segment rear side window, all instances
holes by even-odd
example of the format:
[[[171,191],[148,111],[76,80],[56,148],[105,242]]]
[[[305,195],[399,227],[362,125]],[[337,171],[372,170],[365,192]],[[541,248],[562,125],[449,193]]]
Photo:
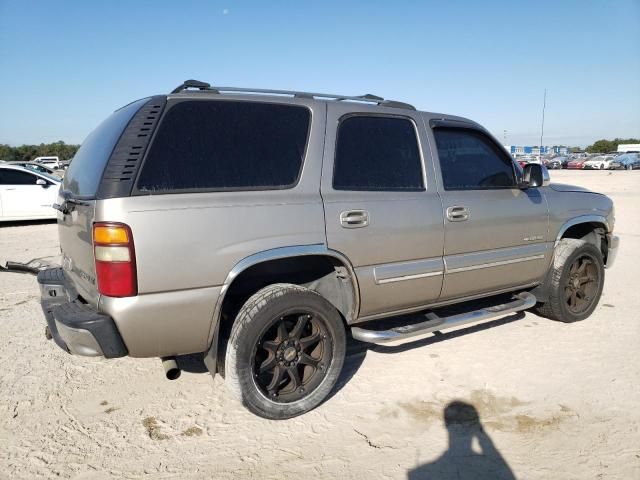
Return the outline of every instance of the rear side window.
[[[297,183],[301,170],[310,126],[310,111],[305,107],[254,102],[222,101],[185,101],[177,104],[165,114],[144,164],[138,182],[138,190],[146,193],[187,190],[220,190],[281,189],[293,187]]]
[[[27,172],[23,172],[18,170],[6,169],[0,169],[0,185],[35,185],[37,181],[38,177]]]
[[[333,178],[333,189],[338,190],[383,191],[419,191],[424,189],[420,154],[414,125],[410,120],[401,118],[370,116],[355,116],[344,119],[339,125],[337,139]]]
[[[114,112],[89,134],[79,149],[64,176],[63,190],[70,192],[74,197],[94,198],[107,163],[116,144],[125,128],[136,113],[150,98],[145,98],[132,103]]]
[[[457,128],[436,128],[434,130],[443,181],[445,190],[469,190],[503,188],[510,188],[516,186],[513,162],[493,141],[480,132]]]

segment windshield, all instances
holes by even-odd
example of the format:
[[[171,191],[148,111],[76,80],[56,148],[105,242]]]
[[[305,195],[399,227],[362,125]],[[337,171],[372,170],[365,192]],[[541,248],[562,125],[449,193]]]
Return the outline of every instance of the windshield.
[[[70,193],[75,197],[90,198],[95,197],[103,173],[109,158],[122,133],[134,115],[150,98],[144,98],[128,105],[116,111],[107,118],[94,130],[87,137],[76,154],[64,177],[63,190]]]

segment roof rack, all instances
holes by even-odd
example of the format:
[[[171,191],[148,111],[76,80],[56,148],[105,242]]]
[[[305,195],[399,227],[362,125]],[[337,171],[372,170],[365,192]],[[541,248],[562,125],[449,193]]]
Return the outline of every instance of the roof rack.
[[[347,101],[369,103],[373,103],[382,106],[394,108],[399,108],[413,110],[417,110],[414,106],[407,103],[392,100],[388,100],[372,94],[368,94],[357,96],[351,96],[306,92],[283,90],[262,89],[231,87],[212,86],[208,83],[195,80],[187,80],[170,93],[175,94],[190,89],[195,89],[219,94],[223,92],[234,93],[242,93],[291,96],[297,98],[320,99],[339,101]]]

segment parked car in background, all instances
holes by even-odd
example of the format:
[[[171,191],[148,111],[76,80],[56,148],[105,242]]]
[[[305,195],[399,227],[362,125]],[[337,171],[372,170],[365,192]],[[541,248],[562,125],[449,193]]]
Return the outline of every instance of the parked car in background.
[[[560,160],[564,157],[556,157],[551,159],[547,159],[544,163],[544,164],[547,168],[548,169],[561,169],[562,167],[562,160]]]
[[[38,163],[34,162],[23,162],[16,161],[12,162],[6,162],[10,165],[18,166],[32,170],[61,178],[63,177],[64,171],[59,169],[55,169],[43,164]]]
[[[610,164],[614,157],[607,155],[602,156],[597,156],[589,158],[584,164],[584,169],[599,169],[601,170],[610,168]]]
[[[33,162],[45,165],[56,169],[60,168],[60,161],[58,156],[41,156],[43,157],[38,157],[33,160]]]
[[[583,169],[584,167],[584,163],[589,159],[586,157],[579,157],[581,158],[576,158],[571,160],[567,162],[567,164],[566,168],[569,169]]]
[[[640,154],[636,153],[626,153],[616,157],[610,162],[609,167],[611,169],[625,169],[627,170],[640,169]]]
[[[0,221],[10,221],[40,219],[56,219],[56,211],[52,206],[56,201],[61,183],[61,179],[57,177],[18,166],[5,164],[0,165]]]

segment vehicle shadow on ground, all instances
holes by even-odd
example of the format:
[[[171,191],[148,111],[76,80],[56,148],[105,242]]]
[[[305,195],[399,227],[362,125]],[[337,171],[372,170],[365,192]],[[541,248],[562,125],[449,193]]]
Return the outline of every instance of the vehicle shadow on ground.
[[[436,332],[431,336],[408,343],[395,346],[384,346],[371,344],[354,340],[348,333],[346,354],[343,369],[334,387],[326,400],[330,399],[344,387],[356,374],[363,363],[368,351],[389,354],[398,353],[452,339],[507,324],[525,318],[524,312],[518,312],[506,317],[446,333]],[[176,358],[179,367],[185,372],[200,374],[209,372],[204,362],[204,353],[185,355]]]
[[[408,480],[445,480],[450,479],[463,480],[467,479],[480,480],[484,479],[499,480],[515,480],[515,475],[484,429],[476,408],[471,404],[461,401],[453,401],[445,407],[443,414],[444,423],[448,431],[449,442],[448,449],[440,457],[429,463],[424,464],[413,469],[408,472]],[[481,453],[475,451],[479,447]],[[474,450],[474,440],[476,445]]]

